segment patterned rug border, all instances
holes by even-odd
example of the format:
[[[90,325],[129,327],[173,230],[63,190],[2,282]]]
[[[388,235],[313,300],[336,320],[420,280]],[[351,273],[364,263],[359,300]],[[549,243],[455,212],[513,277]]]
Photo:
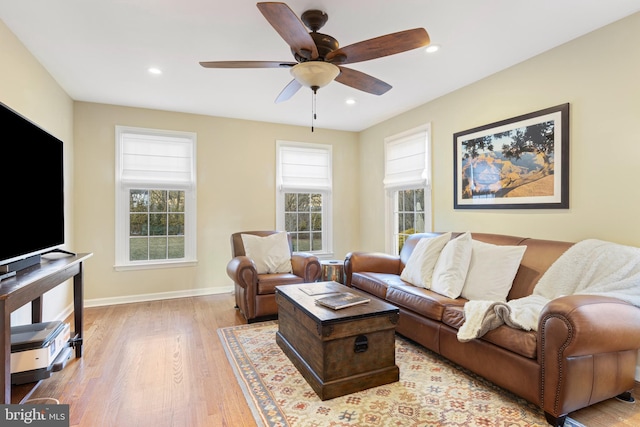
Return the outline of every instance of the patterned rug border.
[[[277,320],[265,322],[233,326],[217,329],[218,335],[223,345],[225,353],[243,393],[258,427],[289,426],[293,425],[287,421],[287,417],[280,406],[274,399],[271,392],[256,370],[250,357],[246,352],[244,346],[239,341],[235,332],[250,329],[277,326]],[[412,341],[396,334],[396,342],[400,341],[408,344],[425,353],[427,357],[432,357],[476,381],[492,391],[499,394],[504,399],[528,408],[531,412],[537,412],[541,418],[543,424],[528,424],[532,425],[547,425],[544,421],[544,416],[538,407],[514,395],[479,376],[455,364]],[[586,427],[580,423],[568,417],[564,427]],[[274,346],[281,351],[277,345]]]
[[[243,393],[258,427],[266,427],[263,407],[255,400],[254,395],[251,391],[245,377],[242,373],[239,363],[245,365],[250,364],[250,360],[244,352],[240,352],[244,356],[236,358],[232,352],[235,350],[238,355],[240,347],[239,347],[235,336],[231,334],[232,340],[228,340],[228,333],[238,330],[248,329],[271,324],[277,325],[277,321],[269,321],[256,324],[250,324],[227,327],[217,329],[218,335],[223,345],[225,353]],[[263,383],[259,380],[258,385],[262,387],[262,396],[268,396],[269,394],[266,390]],[[255,374],[255,369],[250,371]],[[280,414],[284,418],[284,414]]]

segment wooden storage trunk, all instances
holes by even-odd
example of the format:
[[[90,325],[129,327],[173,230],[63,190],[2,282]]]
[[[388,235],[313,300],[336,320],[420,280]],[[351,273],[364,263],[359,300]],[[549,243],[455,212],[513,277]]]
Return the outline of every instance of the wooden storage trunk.
[[[276,291],[276,301],[278,305],[279,330],[276,334],[277,343],[322,400],[326,400],[399,380],[399,370],[395,363],[395,326],[398,320],[399,310],[395,306],[374,298],[368,303],[338,310],[323,307],[316,304],[315,300],[324,295],[308,295],[303,289],[331,288],[341,292],[362,293],[334,282],[321,282],[310,284],[277,286]]]

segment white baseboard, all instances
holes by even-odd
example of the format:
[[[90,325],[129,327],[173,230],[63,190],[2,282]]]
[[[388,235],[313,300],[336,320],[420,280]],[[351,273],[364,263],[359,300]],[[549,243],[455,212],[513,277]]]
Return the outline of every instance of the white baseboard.
[[[105,298],[89,299],[84,301],[84,307],[97,307],[102,306],[141,302],[189,297],[219,294],[230,293],[234,291],[234,286],[229,286],[227,287],[221,287],[198,289],[147,294],[142,294],[129,296]]]
[[[74,303],[70,304],[57,316],[56,317],[53,321],[59,321],[64,322],[73,312],[73,304]],[[73,322],[71,322],[71,325],[73,329]]]

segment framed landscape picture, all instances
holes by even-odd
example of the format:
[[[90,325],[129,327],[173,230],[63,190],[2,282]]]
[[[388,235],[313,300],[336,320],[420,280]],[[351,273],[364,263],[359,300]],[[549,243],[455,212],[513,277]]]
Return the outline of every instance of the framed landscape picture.
[[[569,207],[569,103],[460,132],[454,134],[454,209],[565,209]]]

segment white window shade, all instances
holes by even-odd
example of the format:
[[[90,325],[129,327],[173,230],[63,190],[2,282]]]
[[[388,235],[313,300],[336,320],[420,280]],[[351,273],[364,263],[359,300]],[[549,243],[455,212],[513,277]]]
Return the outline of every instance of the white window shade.
[[[279,159],[279,174],[278,178],[279,182],[280,190],[313,190],[324,191],[331,190],[332,185],[331,174],[331,151],[323,148],[304,148],[292,146],[281,146],[278,151]]]
[[[415,131],[385,140],[385,174],[384,183],[385,189],[391,189],[415,187],[425,187],[429,185],[429,177],[427,153],[427,129]]]
[[[192,139],[162,135],[144,135],[133,133],[121,133],[121,163],[120,178],[123,183],[130,184],[153,184],[162,185],[171,184],[177,187],[190,187],[195,180],[194,173],[193,144]]]

